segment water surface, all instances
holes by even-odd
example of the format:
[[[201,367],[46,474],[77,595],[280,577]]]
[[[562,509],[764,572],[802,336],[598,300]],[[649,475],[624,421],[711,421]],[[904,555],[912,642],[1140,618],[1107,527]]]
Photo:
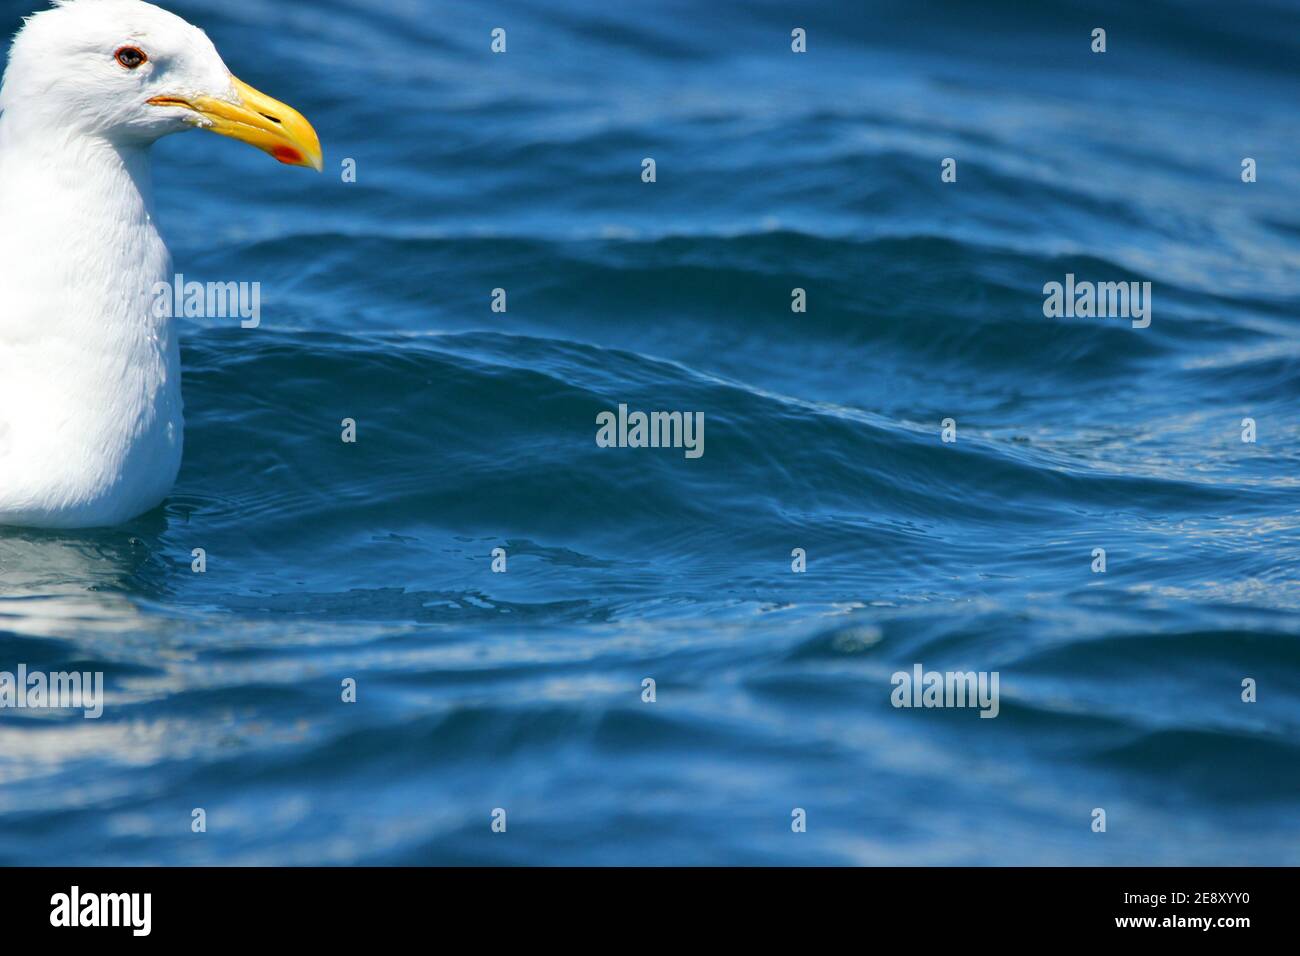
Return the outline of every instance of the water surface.
[[[644,4],[186,0],[171,8],[206,28],[237,75],[304,111],[326,144],[326,175],[283,169],[241,145],[193,133],[156,148],[157,215],[186,277],[263,283],[262,325],[183,320],[187,458],[166,506],[125,527],[76,534],[0,530],[0,669],[104,671],[105,716],[0,711],[0,862],[112,864],[680,863],[693,864],[1297,864],[1300,815],[1300,335],[1300,174],[1295,170],[1300,14],[1293,3],[656,2]],[[890,674],[913,667],[1000,673],[1000,715],[890,707]],[[706,454],[596,447],[595,415],[617,407],[703,411]],[[1153,322],[1044,318],[1042,287],[1065,277],[1153,283]],[[0,0],[0,26],[10,31],[29,3]],[[1108,28],[1108,53],[1089,52],[1094,26]],[[808,30],[808,54],[790,52],[791,28]],[[489,53],[492,28],[507,29],[507,54]],[[940,182],[942,158],[958,159],[958,182]],[[1259,182],[1241,183],[1241,158],[1257,160]],[[791,809],[807,810],[807,833],[791,833]],[[492,289],[507,289],[508,312],[490,311]],[[808,312],[790,312],[794,287],[807,290]],[[657,160],[657,183],[641,182],[642,158]],[[491,572],[492,549],[507,551],[508,573]],[[792,549],[806,549],[807,573],[791,573]],[[1245,677],[1258,681],[1258,703],[1240,700]],[[506,834],[488,828],[496,807],[508,811]],[[957,443],[940,441],[942,419],[957,421]],[[342,419],[357,422],[357,443],[340,441]],[[340,701],[343,679],[357,681],[357,703]]]

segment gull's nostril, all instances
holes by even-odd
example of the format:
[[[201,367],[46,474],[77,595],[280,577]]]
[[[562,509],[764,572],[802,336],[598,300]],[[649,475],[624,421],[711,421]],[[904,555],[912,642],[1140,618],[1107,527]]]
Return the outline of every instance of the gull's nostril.
[[[281,121],[276,117],[270,114],[265,113],[259,114],[268,120],[281,126]]]

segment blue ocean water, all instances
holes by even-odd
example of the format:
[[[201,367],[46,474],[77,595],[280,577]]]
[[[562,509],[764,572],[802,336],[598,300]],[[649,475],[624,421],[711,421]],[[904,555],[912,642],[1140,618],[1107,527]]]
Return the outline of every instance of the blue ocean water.
[[[0,711],[0,863],[153,864],[1298,864],[1300,811],[1300,175],[1296,163],[1300,6],[1292,2],[800,2],[796,1],[447,3],[440,0],[183,0],[169,8],[207,29],[236,75],[305,112],[326,146],[325,176],[280,167],[238,143],[190,133],[155,149],[158,214],[181,273],[201,280],[261,282],[262,326],[183,319],[187,458],[165,507],[122,528],[75,533],[0,530],[0,669],[103,671],[108,699],[99,721],[64,712]],[[706,452],[596,447],[596,414],[619,406],[704,412]],[[891,707],[892,673],[924,668],[1000,674],[1000,715]],[[1043,285],[1066,278],[1152,282],[1152,322],[1043,316]],[[34,0],[0,0],[0,28],[9,33]],[[1090,52],[1092,28],[1107,29],[1107,52]],[[505,55],[488,49],[495,27],[508,31]],[[940,181],[943,158],[957,158],[957,182]],[[793,28],[806,29],[808,53],[791,52]],[[1242,158],[1257,161],[1258,182],[1242,183]],[[492,289],[507,289],[508,311],[491,311]]]

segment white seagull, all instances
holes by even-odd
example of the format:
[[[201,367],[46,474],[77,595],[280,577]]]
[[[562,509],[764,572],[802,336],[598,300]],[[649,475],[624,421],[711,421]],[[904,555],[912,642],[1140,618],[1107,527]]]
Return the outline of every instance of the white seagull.
[[[181,18],[141,0],[56,0],[56,7],[30,16],[12,44],[0,94],[0,525],[63,528],[99,527],[121,523],[158,506],[173,486],[182,458],[183,428],[179,349],[173,319],[155,317],[154,287],[173,281],[170,256],[155,224],[151,201],[149,148],[161,136],[196,127],[245,141],[289,165],[323,168],[317,133],[299,113],[234,78],[207,35]]]

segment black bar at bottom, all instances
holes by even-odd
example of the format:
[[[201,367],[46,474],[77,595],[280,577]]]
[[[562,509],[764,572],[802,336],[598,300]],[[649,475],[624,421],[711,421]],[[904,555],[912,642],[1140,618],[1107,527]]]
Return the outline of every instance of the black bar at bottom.
[[[839,929],[884,936],[921,934],[926,940],[969,939],[972,932],[996,931],[996,940],[1104,937],[1145,940],[1201,938],[1229,944],[1259,930],[1284,931],[1298,873],[1295,868],[701,869],[536,869],[310,868],[77,869],[56,867],[0,869],[0,921],[8,943],[34,936],[77,943],[150,938],[173,944],[287,940],[336,946],[350,940],[373,942],[394,933],[445,932],[453,926],[473,928],[495,940],[503,933],[562,934],[567,941],[621,926],[634,937],[696,922],[737,938],[761,936],[774,929]]]

